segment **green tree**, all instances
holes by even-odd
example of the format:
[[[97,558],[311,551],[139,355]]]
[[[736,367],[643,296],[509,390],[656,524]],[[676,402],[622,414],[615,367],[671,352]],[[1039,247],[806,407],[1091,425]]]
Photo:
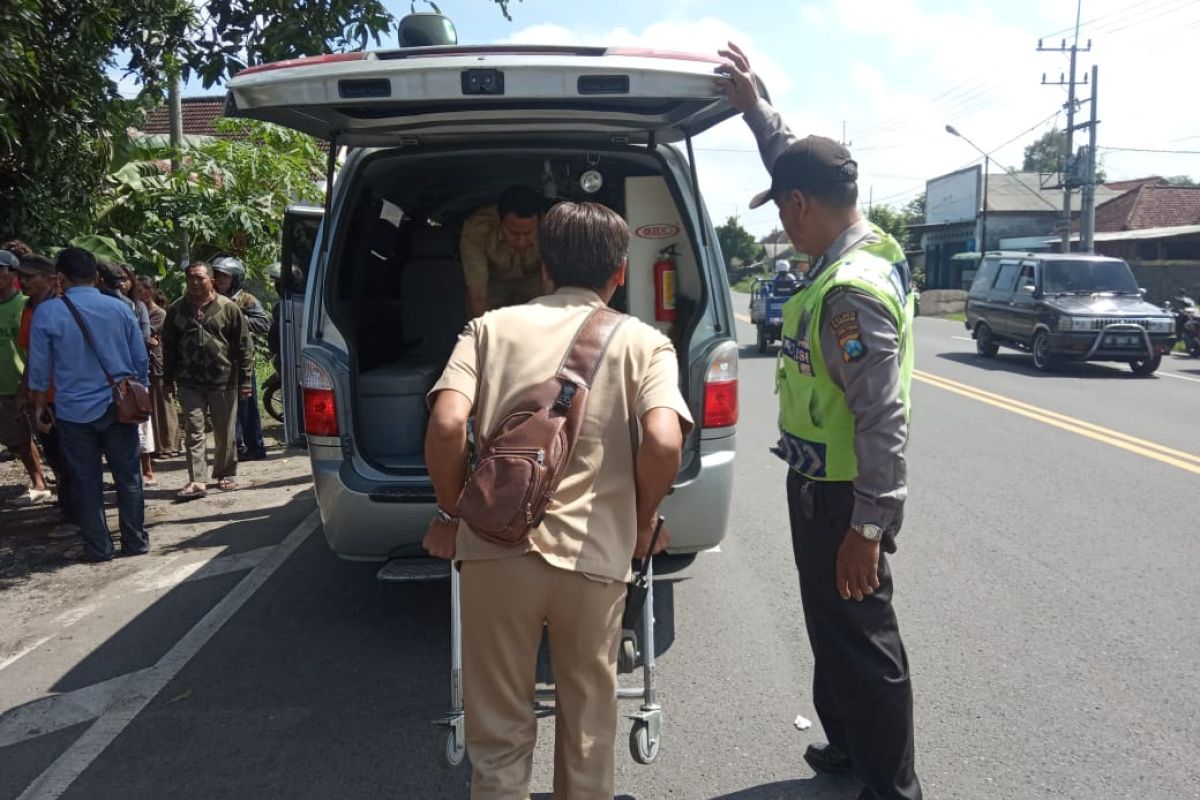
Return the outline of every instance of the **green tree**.
[[[716,230],[722,253],[725,259],[727,271],[737,267],[759,261],[763,256],[763,249],[750,232],[742,227],[736,216],[730,216],[723,225],[719,226]]]
[[[1182,175],[1177,175],[1166,178],[1167,183],[1172,186],[1191,188],[1195,188],[1200,187],[1200,182],[1193,180],[1190,176]]]
[[[1047,132],[1030,144],[1025,147],[1022,170],[1028,172],[1038,172],[1044,174],[1055,174],[1063,172],[1063,156],[1067,141],[1067,135],[1064,130],[1054,129]],[[1104,169],[1097,167],[1095,176],[1097,183],[1103,183],[1107,177]]]
[[[926,203],[926,195],[924,191],[921,194],[915,197],[907,204],[903,208],[902,212],[908,225],[921,224],[925,223]]]
[[[127,53],[129,67],[146,86],[149,97],[162,88],[158,67],[183,38],[193,11],[186,0],[93,0],[85,3],[68,0],[6,0],[0,4],[0,208],[0,235],[17,235],[43,245],[57,244],[88,226],[97,193],[113,157],[127,146],[126,128],[140,120],[142,102],[123,100],[107,71],[116,64],[115,52]]]
[[[186,0],[1,0],[0,5],[0,209],[0,236],[18,235],[46,248],[88,231],[105,178],[128,158],[128,129],[140,125],[147,108],[161,103],[171,76],[197,77],[209,88],[250,64],[378,44],[394,21],[380,0],[216,0],[203,3]],[[137,100],[124,100],[109,73],[120,68],[143,88]],[[489,0],[508,18],[510,0]]]
[[[903,247],[907,246],[909,235],[907,226],[909,222],[905,210],[898,210],[886,205],[876,205],[871,208],[868,214],[868,219],[893,237]]]
[[[194,258],[207,259],[224,252],[243,258],[251,278],[265,285],[265,270],[279,259],[280,228],[287,204],[299,201],[318,202],[322,196],[317,182],[323,175],[324,155],[314,138],[274,125],[243,120],[217,120],[219,132],[237,134],[237,138],[214,138],[181,152],[182,169],[172,172],[169,166],[170,149],[149,147],[139,151],[140,158],[129,162],[108,177],[93,234],[74,242],[82,246],[112,246],[140,272],[179,276],[169,268],[176,241],[174,220],[180,220],[189,234],[189,249]]]
[[[1055,128],[1045,133],[1036,140],[1025,147],[1022,170],[1028,172],[1039,172],[1045,174],[1061,173],[1063,166],[1063,154],[1066,146],[1067,136],[1065,131]]]

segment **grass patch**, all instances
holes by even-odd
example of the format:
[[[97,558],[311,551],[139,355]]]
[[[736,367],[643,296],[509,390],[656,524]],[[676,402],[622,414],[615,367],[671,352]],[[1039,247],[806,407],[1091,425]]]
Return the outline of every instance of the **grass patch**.
[[[769,277],[766,273],[758,275],[751,275],[731,285],[731,291],[749,294],[752,290],[755,282],[764,277]]]
[[[943,315],[940,318],[947,320],[958,322],[966,322],[966,317],[965,313],[959,312],[958,313],[954,313]]]

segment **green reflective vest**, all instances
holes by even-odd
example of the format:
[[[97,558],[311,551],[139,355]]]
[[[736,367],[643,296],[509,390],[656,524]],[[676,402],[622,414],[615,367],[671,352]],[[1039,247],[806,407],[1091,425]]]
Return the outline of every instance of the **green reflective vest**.
[[[901,395],[908,420],[910,390],[914,359],[912,326],[915,304],[909,271],[902,249],[891,236],[872,225],[881,241],[854,249],[820,272],[813,283],[793,296],[783,308],[782,343],[777,369],[777,388],[780,398],[779,424],[782,436],[775,451],[794,469],[812,479],[826,481],[853,481],[859,473],[854,448],[855,421],[841,389],[832,381],[821,350],[822,312],[826,297],[835,290],[851,288],[878,300],[894,317],[900,337],[900,369]],[[856,322],[847,325],[847,334],[857,333]],[[848,338],[842,345],[851,348],[860,343]]]

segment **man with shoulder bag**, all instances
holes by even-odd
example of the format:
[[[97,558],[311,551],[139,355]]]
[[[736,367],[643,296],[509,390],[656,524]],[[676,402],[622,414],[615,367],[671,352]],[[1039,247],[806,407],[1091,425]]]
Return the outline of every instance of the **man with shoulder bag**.
[[[43,433],[55,426],[72,481],[71,497],[84,544],[81,560],[92,562],[111,560],[114,550],[104,514],[102,457],[108,462],[117,489],[122,556],[146,554],[150,541],[145,529],[142,475],[139,461],[137,424],[149,417],[148,356],[139,326],[129,307],[116,298],[103,295],[95,287],[97,264],[93,254],[79,248],[67,248],[57,256],[56,268],[66,287],[62,297],[39,303],[31,324],[28,384],[34,400],[35,420]],[[47,394],[52,382],[55,388],[54,411],[50,410]]]
[[[548,631],[556,687],[555,796],[558,800],[612,800],[614,775],[613,748],[617,717],[616,656],[631,559],[648,556],[659,505],[678,473],[683,438],[693,425],[678,385],[677,357],[669,340],[649,326],[609,310],[606,304],[625,280],[629,231],[621,216],[599,204],[563,202],[548,211],[538,232],[548,280],[558,288],[554,294],[483,315],[467,325],[443,375],[428,396],[432,410],[425,455],[439,505],[423,544],[432,555],[457,561],[462,574],[463,673],[467,744],[473,767],[471,800],[523,800],[528,796],[537,723],[533,707],[537,653],[544,626]],[[468,479],[467,425],[473,416],[479,436],[479,465]],[[664,530],[655,547],[664,550],[670,538]]]

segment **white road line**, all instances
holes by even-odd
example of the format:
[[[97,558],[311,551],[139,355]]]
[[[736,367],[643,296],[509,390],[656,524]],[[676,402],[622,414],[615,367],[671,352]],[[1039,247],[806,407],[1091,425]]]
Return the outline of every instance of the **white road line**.
[[[38,648],[50,640],[53,636],[46,636],[36,640],[7,658],[0,660],[0,671],[1,671]]]
[[[1187,376],[1183,376],[1160,370],[1155,373],[1156,376],[1173,378],[1198,383],[1200,383],[1200,378],[1195,378]]]
[[[92,720],[102,715],[122,696],[127,684],[141,680],[150,667],[69,692],[47,696],[13,709],[0,717],[0,749]]]
[[[961,341],[974,342],[975,340],[970,337],[958,336],[953,336],[950,338]]]
[[[319,514],[315,510],[303,521],[265,558],[165,654],[158,663],[141,673],[139,680],[128,684],[129,692],[120,698],[19,796],[17,800],[57,800],[124,730],[133,720],[237,612],[319,526]]]
[[[194,581],[238,571],[251,569],[264,559],[275,547],[263,547],[255,550],[228,556],[222,556],[204,561],[196,561],[178,565],[168,564],[163,568],[147,573],[134,576],[132,590],[139,592],[169,589],[186,582]]]

